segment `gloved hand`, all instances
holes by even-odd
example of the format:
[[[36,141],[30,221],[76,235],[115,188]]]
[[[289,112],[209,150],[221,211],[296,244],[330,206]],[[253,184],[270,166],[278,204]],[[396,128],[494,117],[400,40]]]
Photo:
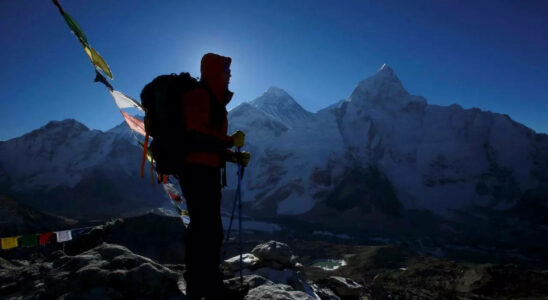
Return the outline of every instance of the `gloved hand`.
[[[243,152],[236,153],[237,157],[237,163],[245,167],[247,166],[250,160],[251,156],[250,152],[245,151],[241,151]]]
[[[231,135],[233,142],[234,147],[239,148],[243,147],[245,140],[245,133],[239,130],[235,132]]]
[[[231,150],[227,158],[227,161],[234,163],[236,163],[244,167],[246,167],[250,161],[251,155],[250,153],[246,151],[238,152],[233,152]]]

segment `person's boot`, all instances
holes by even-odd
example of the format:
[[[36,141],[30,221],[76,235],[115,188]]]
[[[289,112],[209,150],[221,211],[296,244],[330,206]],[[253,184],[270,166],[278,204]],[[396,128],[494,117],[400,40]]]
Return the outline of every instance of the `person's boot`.
[[[182,274],[185,281],[186,288],[185,289],[185,295],[187,296],[188,300],[202,300],[205,296],[205,292],[203,287],[197,284],[196,280],[193,280],[189,275],[188,271]]]
[[[187,285],[186,293],[185,294],[188,299],[189,300],[202,300],[204,297],[205,296],[201,293],[196,292],[196,291],[191,288],[189,289]]]

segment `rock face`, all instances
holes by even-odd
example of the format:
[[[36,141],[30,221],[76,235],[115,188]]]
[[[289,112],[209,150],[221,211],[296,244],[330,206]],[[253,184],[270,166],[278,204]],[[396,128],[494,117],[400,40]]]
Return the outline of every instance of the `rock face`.
[[[55,298],[74,299],[97,299],[101,298],[118,299],[124,299],[128,297],[143,299],[168,298],[179,298],[183,299],[177,285],[178,274],[147,258],[134,254],[125,247],[109,244],[104,244],[98,247],[75,256],[67,256],[61,252],[57,252],[41,261],[26,265],[0,269],[0,296],[5,297],[21,297],[25,299],[51,299]]]

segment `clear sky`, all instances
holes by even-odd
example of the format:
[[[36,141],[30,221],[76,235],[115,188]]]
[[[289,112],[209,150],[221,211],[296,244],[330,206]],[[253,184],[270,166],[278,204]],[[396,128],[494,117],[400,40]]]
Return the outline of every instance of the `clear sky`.
[[[285,89],[307,110],[315,111],[349,96],[358,82],[371,75],[385,62],[393,68],[409,92],[426,97],[429,103],[444,105],[457,103],[466,108],[474,107],[506,114],[538,132],[548,133],[548,0],[496,0],[491,1],[445,0],[306,1],[288,0],[216,1],[60,0],[65,9],[82,27],[90,43],[105,59],[113,71],[115,88],[137,100],[142,87],[155,76],[165,73],[188,71],[198,77],[200,57],[208,51],[233,57],[231,90],[236,92],[229,109],[242,102],[254,99],[272,85]],[[0,71],[0,140],[14,138],[54,120],[74,118],[95,129],[107,130],[123,121],[104,85],[93,83],[94,73],[87,57],[50,0],[0,0],[0,56],[2,60]]]

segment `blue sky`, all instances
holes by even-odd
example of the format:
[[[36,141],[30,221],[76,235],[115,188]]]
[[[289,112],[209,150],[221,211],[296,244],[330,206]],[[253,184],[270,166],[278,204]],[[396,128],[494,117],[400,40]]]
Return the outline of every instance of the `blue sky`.
[[[158,74],[187,71],[198,77],[200,57],[208,51],[233,57],[231,90],[236,93],[229,108],[255,98],[272,85],[286,89],[306,110],[315,111],[347,97],[359,81],[371,75],[385,62],[394,69],[409,92],[426,97],[429,103],[444,105],[457,103],[466,108],[474,107],[506,114],[538,132],[548,133],[548,2],[543,0],[515,1],[392,0],[360,1],[210,1],[60,0],[65,9],[81,25],[90,43],[108,62],[113,72],[115,88],[137,99],[143,86]],[[123,121],[105,87],[93,82],[94,73],[87,57],[50,0],[0,0],[0,54],[3,64],[0,70],[0,140],[7,140],[44,125],[51,120],[74,118],[95,129],[106,130]]]

